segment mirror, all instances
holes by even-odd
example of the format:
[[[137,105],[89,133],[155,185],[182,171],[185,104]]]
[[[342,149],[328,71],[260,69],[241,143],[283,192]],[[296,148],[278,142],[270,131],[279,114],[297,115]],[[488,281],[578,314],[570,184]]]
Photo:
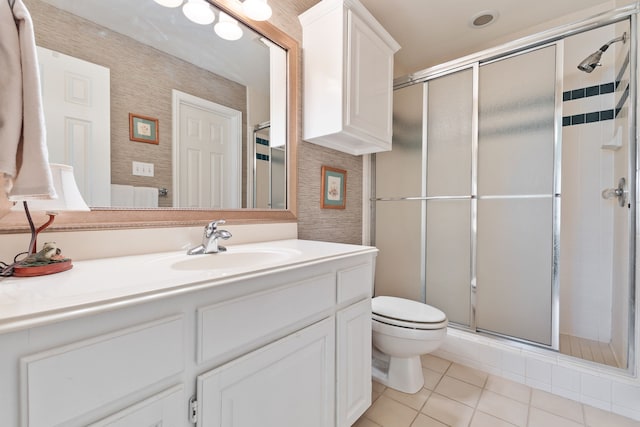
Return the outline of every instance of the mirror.
[[[228,0],[209,1],[217,8],[216,17],[222,11],[239,20],[244,34],[241,40],[232,42],[220,39],[211,25],[201,26],[187,20],[180,9],[165,8],[153,1],[101,0],[24,0],[33,16],[37,43],[56,52],[72,52],[77,59],[83,43],[87,43],[83,60],[97,64],[111,64],[111,124],[110,128],[111,184],[167,189],[167,197],[158,199],[160,208],[180,206],[188,209],[135,209],[114,209],[101,202],[91,203],[91,214],[66,214],[59,217],[60,228],[92,228],[92,223],[114,226],[185,224],[214,218],[264,220],[294,220],[296,171],[298,48],[297,42],[267,22],[256,22],[243,17],[239,3]],[[240,125],[232,124],[239,130],[236,136],[242,143],[234,158],[235,203],[180,203],[174,194],[194,192],[188,186],[181,192],[180,181],[174,175],[176,169],[174,139],[176,129],[174,116],[175,92],[197,97],[240,112]],[[279,155],[268,158],[285,165],[282,172],[288,179],[275,192],[283,192],[285,200],[273,205],[273,213],[267,204],[254,209],[258,188],[264,187],[271,191],[271,184],[256,186],[254,131],[256,124],[270,121],[270,141],[278,141],[279,153],[286,153],[284,161]],[[153,140],[149,143],[133,141],[129,113],[152,134],[141,136]],[[185,58],[177,58],[161,51],[162,45],[176,36],[189,35],[189,39],[182,38],[174,52]],[[119,26],[118,31],[97,27],[91,21],[107,15],[107,11],[118,11],[111,21],[102,25]],[[142,163],[142,169],[153,163],[153,178],[133,175],[134,162]],[[218,48],[232,45],[231,51],[248,53],[242,62],[231,62],[229,54]],[[183,79],[160,90],[152,85],[166,76]],[[23,218],[2,219],[2,228],[23,227]],[[81,18],[79,30],[82,35],[70,38],[67,34],[78,34],[78,29],[65,30],[63,25]],[[62,34],[62,46],[53,46],[54,37],[38,35],[47,31]],[[144,61],[117,73],[112,70],[136,58]],[[50,12],[52,7],[73,9],[73,14],[61,10],[62,21],[56,21],[56,16]],[[126,46],[106,47],[106,42],[124,38]],[[192,164],[182,161],[184,175],[194,175]],[[165,13],[163,22],[154,21],[154,14]],[[97,168],[85,168],[85,175],[90,176]],[[43,77],[43,98],[48,89]],[[246,42],[247,46],[240,49],[235,43]],[[135,28],[123,29],[124,24],[133,24]],[[141,69],[141,74],[135,75],[132,68]],[[208,93],[197,92],[207,85]],[[186,57],[190,52],[192,58],[187,65]],[[274,114],[274,98],[278,103]],[[142,102],[143,93],[149,100]],[[108,54],[102,60],[98,54]],[[169,67],[177,62],[179,68]],[[156,44],[151,48],[143,43]]]

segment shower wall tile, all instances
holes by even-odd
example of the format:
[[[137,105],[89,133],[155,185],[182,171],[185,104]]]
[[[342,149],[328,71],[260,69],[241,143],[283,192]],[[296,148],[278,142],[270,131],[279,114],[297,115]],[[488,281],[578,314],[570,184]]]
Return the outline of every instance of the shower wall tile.
[[[526,373],[526,360],[524,356],[520,352],[506,351],[502,351],[502,365],[504,372],[512,376],[516,376],[522,378],[523,383]]]
[[[478,358],[482,365],[492,368],[501,370],[502,366],[502,353],[501,349],[494,346],[478,345]]]
[[[612,394],[612,383],[610,379],[586,373],[581,373],[581,401],[595,407],[606,410],[611,410]]]
[[[552,365],[552,392],[555,394],[578,401],[580,400],[581,382],[580,373],[570,368],[558,365]]]
[[[613,410],[623,415],[636,419],[640,419],[640,385],[634,384],[614,383],[612,386],[612,392]]]
[[[580,361],[562,356],[551,355],[540,350],[501,344],[490,338],[450,328],[445,342],[433,355],[494,374],[513,381],[568,398],[605,410],[635,419],[640,421],[640,382],[628,377],[609,373],[609,371],[593,367],[591,363],[581,363]],[[501,364],[498,369],[494,365],[495,351],[500,354]]]
[[[596,97],[591,97],[564,102],[563,101],[562,116],[569,116],[577,114],[583,114],[608,109],[613,109],[615,105],[615,99],[613,94],[609,94],[605,95],[601,95]]]
[[[598,73],[589,74],[576,72],[573,67],[567,68],[564,77],[563,108],[563,126],[578,126],[582,127],[586,124],[612,120],[615,115],[616,104],[618,95],[614,93],[616,86],[616,78],[619,74],[612,62],[607,62],[604,67],[599,68]],[[564,60],[565,64],[572,64],[580,60],[592,47],[593,43],[597,44],[611,36],[611,29],[604,28],[573,36],[565,39]]]
[[[530,355],[527,355],[526,360],[526,384],[545,391],[551,392],[552,378],[552,365],[545,361],[539,359]]]

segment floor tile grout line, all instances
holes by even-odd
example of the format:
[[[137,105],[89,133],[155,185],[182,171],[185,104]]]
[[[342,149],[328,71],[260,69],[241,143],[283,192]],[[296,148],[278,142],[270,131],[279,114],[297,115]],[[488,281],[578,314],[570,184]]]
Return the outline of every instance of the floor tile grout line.
[[[567,411],[558,411],[555,407],[544,404],[545,400],[538,404],[534,404],[536,390],[542,393],[551,393],[545,390],[537,389],[526,384],[529,392],[526,402],[488,388],[490,377],[501,378],[508,381],[510,379],[487,373],[481,385],[448,374],[452,374],[455,362],[450,361],[443,371],[439,371],[427,366],[422,366],[423,370],[428,370],[439,376],[432,388],[422,387],[428,394],[425,400],[418,409],[393,397],[385,394],[386,390],[391,388],[382,385],[382,392],[378,393],[376,398],[372,399],[372,403],[377,402],[382,395],[415,412],[410,424],[415,423],[421,415],[442,423],[443,422],[426,414],[423,410],[434,394],[454,401],[473,409],[469,423],[469,426],[479,413],[486,414],[511,424],[510,421],[479,409],[482,397],[486,392],[490,392],[526,406],[526,419],[523,427],[531,426],[533,421],[533,412],[538,412],[585,427],[590,427],[587,418],[587,405],[577,401],[581,420],[577,420],[573,417],[566,414],[578,415],[573,410]],[[456,380],[480,388],[480,396],[472,407],[466,403],[448,397],[435,391],[441,384],[445,377]],[[383,426],[365,416],[364,418],[376,426],[383,427],[394,427],[392,426]],[[474,370],[476,369],[466,365],[456,364],[462,367]]]

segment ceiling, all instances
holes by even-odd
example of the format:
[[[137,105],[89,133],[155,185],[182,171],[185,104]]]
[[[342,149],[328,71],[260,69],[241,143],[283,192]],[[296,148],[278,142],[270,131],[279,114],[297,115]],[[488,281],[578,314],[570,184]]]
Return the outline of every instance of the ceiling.
[[[395,57],[397,77],[411,73],[483,50],[520,37],[592,16],[615,7],[615,4],[632,3],[632,1],[594,0],[409,0],[360,0],[365,6],[387,30],[401,46]],[[473,28],[470,24],[471,18],[484,11],[496,11],[498,16],[494,22],[481,28]]]
[[[396,70],[394,75],[398,77],[477,52],[523,36],[592,16],[621,4],[632,3],[636,0],[360,0],[364,5],[389,32],[402,47],[395,55]],[[214,35],[211,26],[198,26],[186,20],[179,9],[167,9],[159,6],[151,0],[43,0],[56,6],[67,10],[208,69],[243,84],[260,81],[260,86],[269,87],[261,67],[254,66],[257,57],[267,54],[262,43],[232,44],[221,40]],[[498,17],[493,23],[481,28],[471,28],[470,19],[483,11],[495,11]],[[243,59],[228,62],[228,58],[239,53]],[[246,30],[245,41],[257,38]],[[281,0],[271,0],[277,10]],[[307,0],[308,5],[316,4],[317,0]],[[189,41],[182,38],[183,34],[189,34]]]

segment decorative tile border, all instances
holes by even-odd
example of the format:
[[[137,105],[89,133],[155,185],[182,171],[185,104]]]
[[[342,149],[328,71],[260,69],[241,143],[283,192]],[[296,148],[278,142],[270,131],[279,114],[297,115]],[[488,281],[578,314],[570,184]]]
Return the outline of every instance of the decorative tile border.
[[[610,120],[614,119],[614,110],[612,109],[606,110],[593,112],[568,116],[563,116],[563,126],[570,126],[588,123],[592,123],[600,121]]]
[[[268,146],[269,146],[269,140],[257,137],[256,139],[256,143],[261,145]]]
[[[584,98],[612,93],[617,90],[629,65],[629,55],[628,53],[617,75],[615,82],[610,82],[602,84],[563,92],[563,102],[571,101]],[[563,127],[615,119],[629,97],[629,86],[628,84],[616,105],[615,109],[610,109],[569,116],[563,116]]]
[[[269,155],[264,154],[256,153],[256,159],[259,160],[269,161]]]
[[[563,92],[563,100],[564,102],[583,98],[588,97],[601,95],[615,92],[614,91],[616,86],[613,82],[587,87]]]
[[[618,102],[615,109],[610,109],[568,116],[563,116],[563,126],[570,126],[596,122],[615,119],[629,97],[629,85],[627,85]],[[563,92],[563,102],[570,101],[595,96],[612,93],[618,88],[621,80],[615,80],[617,81]],[[623,65],[622,69],[618,76],[619,79],[624,72],[627,65]],[[628,64],[627,60],[624,64]]]

